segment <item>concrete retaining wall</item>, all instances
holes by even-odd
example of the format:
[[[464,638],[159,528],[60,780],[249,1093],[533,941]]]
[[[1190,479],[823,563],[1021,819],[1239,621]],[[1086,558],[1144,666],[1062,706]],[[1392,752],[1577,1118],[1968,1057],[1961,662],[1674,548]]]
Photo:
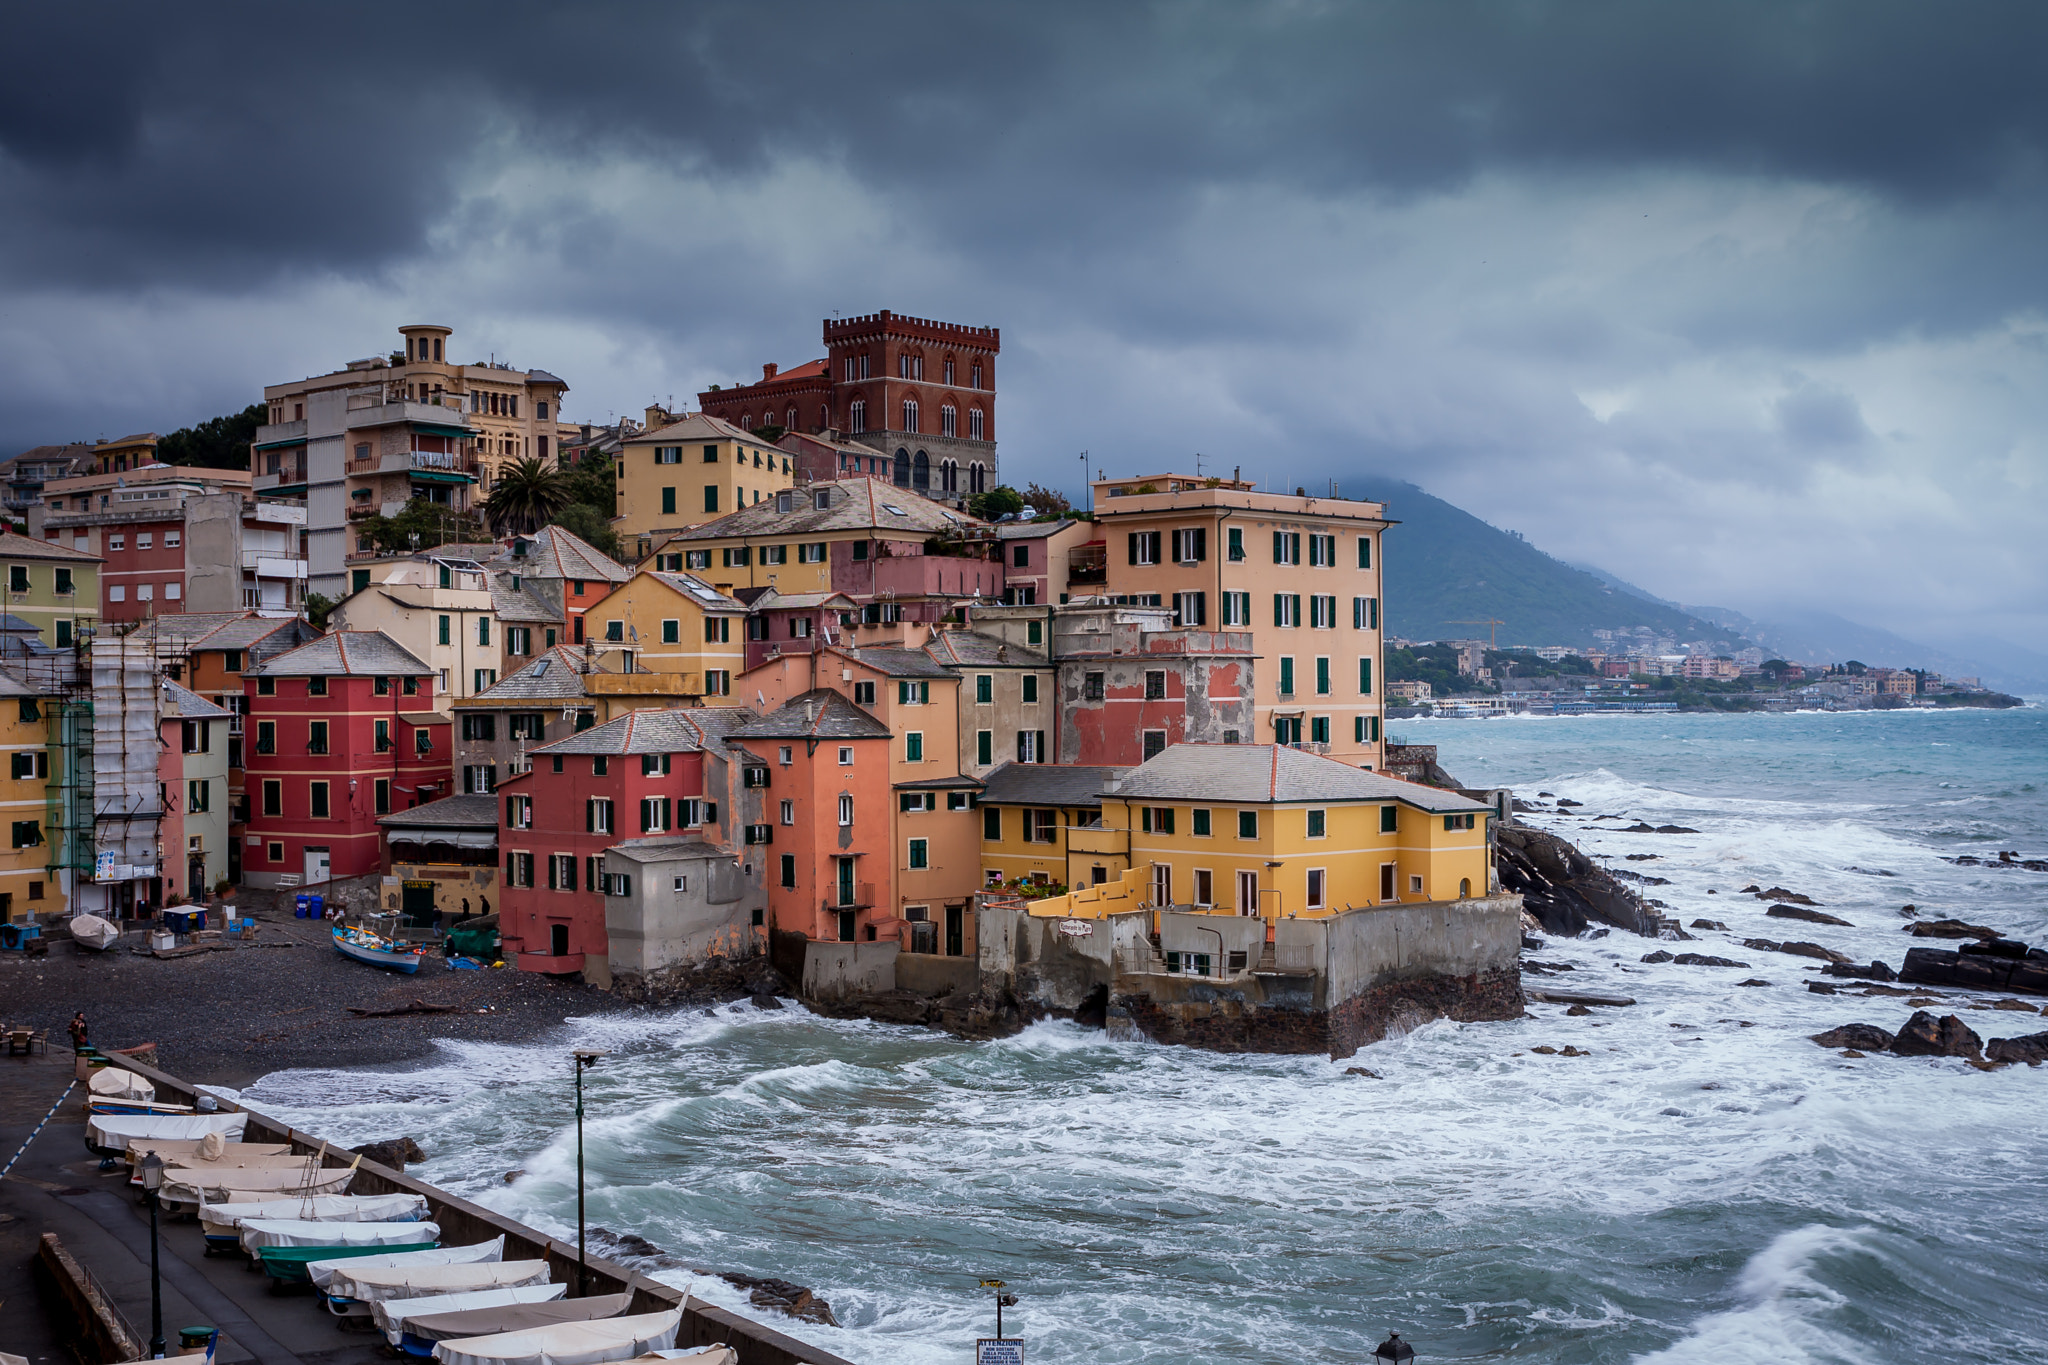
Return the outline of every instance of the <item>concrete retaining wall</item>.
[[[858,996],[883,994],[896,989],[896,965],[901,946],[894,942],[858,942],[810,941],[805,947],[801,987],[804,998],[834,1005]]]
[[[894,978],[897,988],[936,998],[957,991],[972,992],[979,984],[979,970],[976,959],[971,957],[950,957],[919,953],[902,953],[895,959]]]
[[[80,1264],[65,1250],[55,1233],[43,1233],[33,1270],[53,1314],[64,1327],[78,1359],[103,1365],[145,1359],[147,1347]]]
[[[470,1244],[502,1235],[506,1236],[505,1258],[547,1260],[553,1281],[574,1285],[578,1261],[576,1246],[551,1239],[534,1229],[375,1162],[363,1158],[351,1186],[352,1194],[405,1193],[424,1196],[432,1218],[441,1228],[444,1245]],[[847,1360],[714,1306],[692,1299],[685,1311],[677,1340],[678,1348],[725,1342],[739,1354],[739,1365],[852,1365]],[[243,1140],[290,1143],[294,1151],[312,1152],[322,1144],[318,1136],[290,1129],[252,1111]],[[626,1267],[594,1256],[587,1260],[591,1295],[624,1292],[632,1272]],[[639,1280],[630,1312],[655,1312],[683,1305],[681,1292],[646,1280]],[[128,1067],[156,1083],[158,1100],[191,1103],[195,1093],[188,1084],[151,1066],[130,1062]],[[329,1165],[344,1165],[356,1158],[330,1146]]]

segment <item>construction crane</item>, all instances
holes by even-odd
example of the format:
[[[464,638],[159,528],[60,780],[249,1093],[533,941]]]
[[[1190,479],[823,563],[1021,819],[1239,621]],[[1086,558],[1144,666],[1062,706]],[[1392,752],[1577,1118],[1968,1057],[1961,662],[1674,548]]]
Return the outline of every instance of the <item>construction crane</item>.
[[[1451,621],[1447,624],[1462,624],[1485,625],[1489,627],[1489,638],[1488,647],[1489,651],[1496,651],[1497,645],[1497,635],[1496,628],[1506,622],[1493,618],[1475,620]]]

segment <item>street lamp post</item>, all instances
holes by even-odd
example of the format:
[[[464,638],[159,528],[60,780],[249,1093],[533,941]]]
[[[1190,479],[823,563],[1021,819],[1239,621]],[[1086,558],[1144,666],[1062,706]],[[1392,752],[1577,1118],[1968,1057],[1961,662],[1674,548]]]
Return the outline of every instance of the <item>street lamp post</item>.
[[[146,1199],[150,1211],[151,1245],[152,1334],[149,1346],[149,1359],[163,1359],[167,1353],[163,1330],[160,1283],[158,1207],[165,1162],[151,1149],[139,1165]]]
[[[603,1053],[577,1049],[572,1054],[575,1063],[576,1093],[578,1226],[578,1297],[587,1296],[587,1265],[583,1126],[584,1110],[582,1077],[585,1069],[595,1065]]]

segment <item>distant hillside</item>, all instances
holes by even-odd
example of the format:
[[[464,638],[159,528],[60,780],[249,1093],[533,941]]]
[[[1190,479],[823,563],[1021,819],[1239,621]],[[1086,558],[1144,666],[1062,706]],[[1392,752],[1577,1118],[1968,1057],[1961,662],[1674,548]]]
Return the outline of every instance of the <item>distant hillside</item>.
[[[1734,634],[1683,611],[1616,588],[1533,547],[1516,533],[1503,531],[1409,484],[1395,484],[1373,494],[1389,499],[1391,517],[1401,523],[1386,534],[1384,605],[1388,633],[1412,640],[1487,638],[1487,626],[1457,623],[1498,617],[1500,644],[1594,646],[1593,630],[1645,626],[1681,640],[1713,639],[1735,644]]]

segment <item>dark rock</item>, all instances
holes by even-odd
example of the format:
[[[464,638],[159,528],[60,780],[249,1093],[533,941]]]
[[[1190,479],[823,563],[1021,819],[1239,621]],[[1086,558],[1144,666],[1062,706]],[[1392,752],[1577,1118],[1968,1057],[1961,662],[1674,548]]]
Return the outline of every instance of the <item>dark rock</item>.
[[[2036,1013],[2041,1012],[2032,1004],[2014,999],[2007,998],[1993,1002],[1990,1008],[1994,1010]]]
[[[1833,995],[1838,993],[1838,988],[1832,984],[1816,980],[1806,982],[1806,989],[1811,993],[1826,995]]]
[[[1762,894],[1760,889],[1755,883],[1741,888],[1740,894]]]
[[[2029,949],[2024,942],[2002,938],[1965,944],[1959,949],[1959,953],[2012,960],[2020,960],[2028,957]]]
[[[1537,796],[1544,798],[1554,798],[1555,794],[1545,791],[1538,791]]]
[[[515,1182],[517,1178],[526,1174],[522,1168],[505,1172],[503,1179],[504,1183],[509,1185]]]
[[[1761,951],[1772,951],[1837,963],[1846,963],[1850,961],[1847,956],[1813,943],[1801,941],[1778,942],[1765,939],[1744,939],[1744,945]]]
[[[1556,803],[1560,809],[1568,807],[1581,807],[1585,804],[1568,798],[1559,798]]]
[[[1615,877],[1641,885],[1652,886],[1670,885],[1670,880],[1652,875],[1633,872],[1623,869],[1612,872]]]
[[[399,1137],[371,1142],[349,1149],[369,1160],[403,1173],[408,1161],[423,1162],[427,1156],[414,1140],[409,1137]]]
[[[2048,994],[2048,963],[2031,956],[2018,960],[1988,955],[1962,953],[1931,948],[1914,948],[1907,951],[1898,979],[1908,983],[2000,992],[2015,991],[2030,994]]]
[[[2030,1066],[2036,1066],[2048,1061],[2048,1031],[2019,1037],[1994,1039],[1987,1048],[1986,1055],[1989,1061],[2003,1064],[2024,1063]]]
[[[1659,932],[1658,916],[1642,904],[1628,888],[1567,841],[1549,833],[1524,826],[1499,828],[1494,861],[1504,890],[1522,895],[1525,909],[1550,934],[1579,937],[1596,921],[1654,938]]]
[[[1672,954],[1664,950],[1657,950],[1643,956],[1640,961],[1647,964],[1658,964],[1672,962],[1674,959]]]
[[[817,1296],[810,1289],[782,1279],[754,1277],[736,1273],[721,1273],[720,1277],[737,1287],[749,1290],[749,1301],[756,1306],[776,1309],[797,1318],[826,1325],[839,1326],[827,1301]]]
[[[1880,1052],[1890,1051],[1894,1043],[1894,1035],[1878,1026],[1860,1023],[1850,1023],[1810,1037],[1816,1044],[1829,1049],[1851,1048]]]
[[[1902,906],[1899,912],[1901,916],[1910,918],[1917,917],[1918,913],[1917,907],[1912,904],[1907,904]]]
[[[1649,853],[1633,853],[1625,855],[1625,860],[1630,861],[1637,861],[1660,860],[1663,856]]]
[[[1352,1066],[1345,1069],[1345,1075],[1353,1075],[1373,1079],[1381,1079],[1380,1074],[1364,1067]]]
[[[1938,1019],[1927,1010],[1916,1012],[1894,1038],[1890,1049],[1895,1055],[1982,1058],[1982,1043],[1980,1037],[1955,1015],[1944,1015]]]
[[[1767,916],[1844,927],[1853,927],[1851,922],[1822,912],[1794,905],[1780,904],[1773,904],[1766,909]]]
[[[1572,1004],[1565,1013],[1570,1016],[1587,1016],[1592,1014],[1592,1010],[1581,1004]]]
[[[1781,901],[1809,907],[1821,904],[1804,895],[1790,891],[1784,888],[1775,886],[1759,893],[1753,887],[1744,889],[1766,901]]]
[[[1541,951],[1546,945],[1546,941],[1524,933],[1522,937],[1522,946],[1525,950],[1534,951]]]
[[[1727,931],[1726,923],[1702,918],[1693,921],[1689,927],[1696,929],[1720,931]]]
[[[1863,1059],[1867,1057],[1867,1053],[1853,1049],[1845,1049],[1839,1054],[1846,1059]]]
[[[780,1010],[784,1007],[780,999],[771,994],[763,993],[750,996],[750,1003],[760,1010]]]
[[[1850,963],[1829,963],[1823,970],[1826,975],[1844,978],[1851,978],[1883,982],[1895,981],[1898,975],[1885,963],[1880,960],[1874,960],[1866,966]]]
[[[1583,1050],[1569,1045],[1559,1050],[1557,1055],[1571,1057],[1583,1057],[1592,1055],[1591,1051]]]
[[[1973,938],[1983,940],[1995,940],[2002,937],[1999,931],[1984,926],[1972,925],[1954,918],[1944,918],[1937,920],[1916,922],[1902,927],[1904,931],[1918,938],[1931,938],[1952,939]]]
[[[1557,1049],[1547,1045],[1540,1045],[1531,1048],[1530,1051],[1534,1053],[1546,1055],[1557,1055]]]
[[[1771,983],[1762,979],[1752,978],[1736,983],[1740,987],[1769,987]]]
[[[1700,832],[1694,828],[1668,824],[1657,827],[1656,832],[1664,834],[1695,834]]]
[[[1683,953],[1671,959],[1675,965],[1685,965],[1719,967],[1730,967],[1748,969],[1750,964],[1720,957],[1694,953]]]

